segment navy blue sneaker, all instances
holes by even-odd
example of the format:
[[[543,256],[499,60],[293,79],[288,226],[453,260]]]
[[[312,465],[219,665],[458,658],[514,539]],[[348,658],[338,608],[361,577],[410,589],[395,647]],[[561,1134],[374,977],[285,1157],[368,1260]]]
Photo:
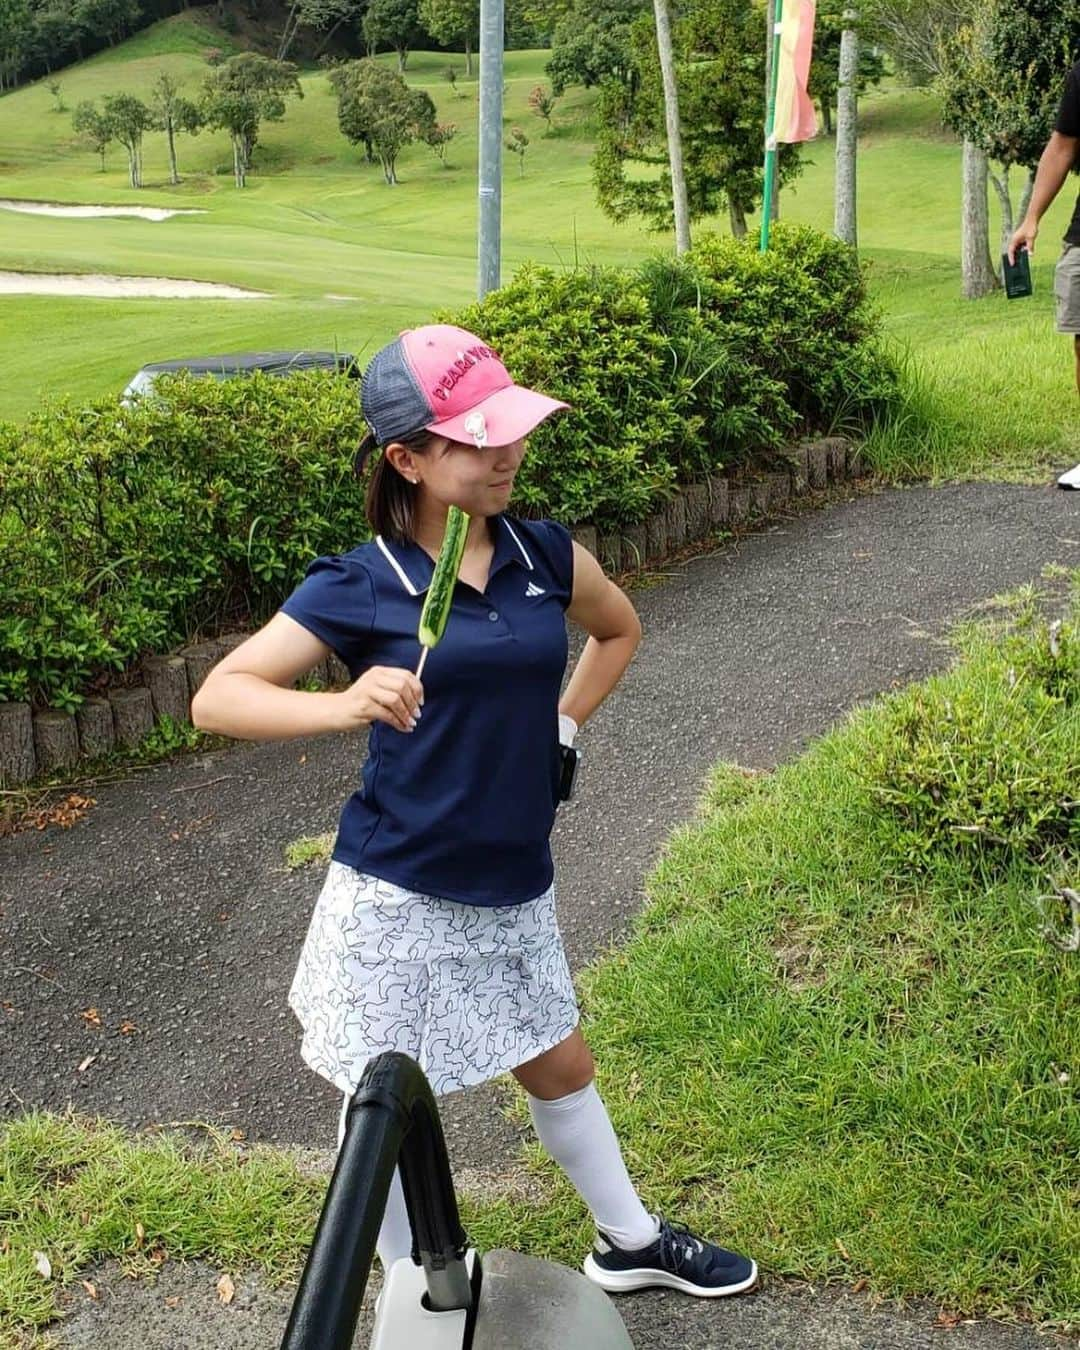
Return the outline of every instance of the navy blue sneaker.
[[[696,1237],[684,1225],[671,1223],[659,1216],[660,1229],[658,1237],[646,1247],[632,1251],[621,1249],[605,1233],[599,1232],[592,1252],[585,1258],[583,1269],[588,1278],[610,1293],[621,1293],[654,1286],[669,1287],[700,1297],[720,1297],[749,1290],[757,1281],[758,1274],[755,1262]]]

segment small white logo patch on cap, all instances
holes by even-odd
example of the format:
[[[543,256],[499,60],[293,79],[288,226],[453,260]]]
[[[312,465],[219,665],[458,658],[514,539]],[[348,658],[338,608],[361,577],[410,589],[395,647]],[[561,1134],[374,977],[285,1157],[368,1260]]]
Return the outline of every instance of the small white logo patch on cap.
[[[485,416],[480,412],[473,412],[468,415],[463,424],[466,432],[473,437],[475,444],[477,448],[484,448],[487,444],[488,435]]]

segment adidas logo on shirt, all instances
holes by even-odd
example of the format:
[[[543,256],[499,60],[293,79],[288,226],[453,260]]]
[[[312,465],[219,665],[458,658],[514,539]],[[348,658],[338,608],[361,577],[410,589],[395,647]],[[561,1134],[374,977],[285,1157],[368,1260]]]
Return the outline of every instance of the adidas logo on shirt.
[[[545,589],[538,586],[534,583],[530,581],[525,593],[526,598],[536,597],[545,593]]]

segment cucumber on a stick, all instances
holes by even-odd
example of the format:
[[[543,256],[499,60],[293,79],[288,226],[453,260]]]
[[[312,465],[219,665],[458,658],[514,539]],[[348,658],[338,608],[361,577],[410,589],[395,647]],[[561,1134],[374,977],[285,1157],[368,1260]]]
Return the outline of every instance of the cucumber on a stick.
[[[444,537],[425,599],[418,628],[418,638],[423,649],[416,672],[416,678],[420,678],[428,653],[441,639],[449,616],[455,586],[465,546],[470,517],[457,506],[451,505],[448,511]]]

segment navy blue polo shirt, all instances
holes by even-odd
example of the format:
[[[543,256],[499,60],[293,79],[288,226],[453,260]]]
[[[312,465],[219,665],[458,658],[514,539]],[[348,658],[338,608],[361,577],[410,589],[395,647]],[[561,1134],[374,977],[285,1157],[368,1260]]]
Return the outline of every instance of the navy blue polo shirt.
[[[414,891],[484,907],[528,902],[543,893],[554,879],[549,836],[555,818],[559,778],[558,701],[568,653],[565,616],[573,584],[572,540],[566,528],[552,521],[527,521],[501,515],[492,518],[496,545],[484,593],[458,580],[444,636],[428,656],[422,676],[426,702],[415,730],[405,734],[382,722],[372,722],[361,784],[344,805],[332,858]],[[355,679],[374,664],[416,669],[421,650],[416,631],[435,562],[419,545],[392,543],[381,536],[345,554],[318,558],[281,610],[332,647]]]

